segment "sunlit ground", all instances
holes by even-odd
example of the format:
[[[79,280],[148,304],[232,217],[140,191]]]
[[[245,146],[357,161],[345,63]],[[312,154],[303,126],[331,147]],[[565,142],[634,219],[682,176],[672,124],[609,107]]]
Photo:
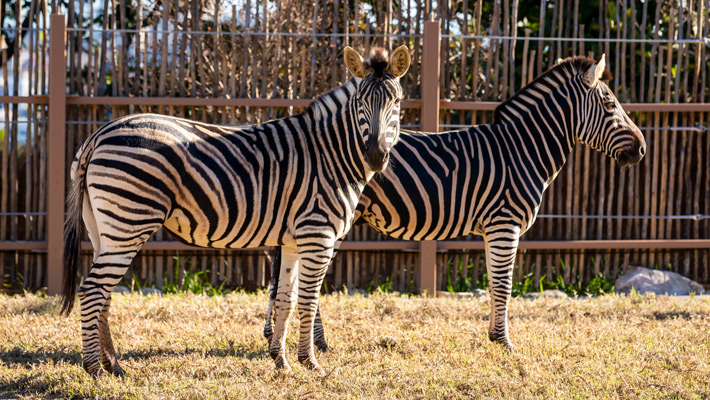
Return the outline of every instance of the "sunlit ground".
[[[255,295],[237,294],[215,297],[184,295],[145,298],[137,295],[115,295],[112,305],[112,330],[126,378],[105,376],[93,381],[81,368],[79,317],[77,310],[68,318],[59,316],[57,300],[31,296],[0,298],[0,397],[37,398],[58,397],[123,398],[327,398],[582,398],[710,398],[710,297],[678,298],[643,296],[618,297],[612,295],[594,299],[576,300],[544,299],[533,301],[514,299],[511,304],[510,331],[517,350],[509,354],[487,339],[488,302],[484,299],[465,300],[435,299],[379,294],[370,296],[326,295],[321,302],[331,351],[317,356],[327,375],[320,379],[296,362],[296,328],[289,331],[288,350],[293,372],[287,375],[276,373],[261,335],[267,302],[265,293]]]

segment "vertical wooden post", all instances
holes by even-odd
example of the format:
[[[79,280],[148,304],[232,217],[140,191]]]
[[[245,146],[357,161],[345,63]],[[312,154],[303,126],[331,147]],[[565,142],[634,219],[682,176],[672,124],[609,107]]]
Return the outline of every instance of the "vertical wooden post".
[[[49,124],[47,144],[47,209],[48,213],[47,222],[47,238],[48,246],[47,269],[47,290],[49,295],[56,295],[61,293],[63,264],[63,236],[65,193],[65,146],[66,128],[65,124],[66,102],[66,31],[65,16],[56,13],[51,15],[50,24],[49,117]]]
[[[436,262],[437,244],[437,240],[422,240],[419,244],[419,288],[420,294],[426,294],[427,296],[436,297],[437,283],[437,267]]]
[[[422,99],[421,120],[424,132],[438,132],[439,124],[439,79],[440,57],[440,21],[434,21],[432,15],[429,21],[424,22],[424,30],[422,64],[422,76],[421,80],[422,92]]]
[[[432,14],[429,20],[424,23],[424,29],[421,84],[422,88],[422,101],[421,118],[423,130],[427,132],[438,132],[439,126],[439,79],[440,57],[440,21],[435,21]],[[437,286],[436,258],[437,242],[432,240],[425,240],[420,242],[419,255],[419,287],[420,293],[435,297]]]

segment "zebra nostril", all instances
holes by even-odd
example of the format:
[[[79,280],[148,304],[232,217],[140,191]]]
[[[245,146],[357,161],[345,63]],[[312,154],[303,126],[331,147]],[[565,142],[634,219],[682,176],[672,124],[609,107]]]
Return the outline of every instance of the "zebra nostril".
[[[640,146],[639,151],[639,153],[642,157],[645,156],[646,151],[646,147],[644,146]]]

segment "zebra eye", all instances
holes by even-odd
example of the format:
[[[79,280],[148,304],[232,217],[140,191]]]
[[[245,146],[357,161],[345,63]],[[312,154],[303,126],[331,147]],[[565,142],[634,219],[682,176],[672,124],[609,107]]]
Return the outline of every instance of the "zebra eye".
[[[400,100],[401,99],[397,98],[395,100],[395,105],[399,105],[400,104]]]
[[[615,109],[616,107],[616,106],[615,102],[607,101],[609,102],[605,102],[604,105],[605,108],[610,111]]]
[[[356,100],[359,105],[362,105],[363,103],[363,101],[361,97],[357,97],[357,99]]]

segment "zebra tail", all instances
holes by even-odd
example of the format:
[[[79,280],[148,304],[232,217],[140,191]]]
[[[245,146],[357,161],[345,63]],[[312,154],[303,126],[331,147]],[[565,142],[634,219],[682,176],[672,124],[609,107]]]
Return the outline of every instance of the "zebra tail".
[[[272,261],[271,266],[271,274],[270,297],[271,300],[275,300],[277,293],[278,283],[280,275],[280,268],[281,262],[282,250],[281,246],[276,246],[272,251],[271,257]]]
[[[64,227],[64,264],[62,302],[62,308],[60,313],[68,316],[72,309],[75,301],[77,274],[79,265],[81,245],[82,223],[82,213],[83,201],[85,190],[86,174],[86,170],[94,148],[93,146],[86,146],[78,156],[78,161],[69,194],[67,198],[67,210],[68,214]]]

